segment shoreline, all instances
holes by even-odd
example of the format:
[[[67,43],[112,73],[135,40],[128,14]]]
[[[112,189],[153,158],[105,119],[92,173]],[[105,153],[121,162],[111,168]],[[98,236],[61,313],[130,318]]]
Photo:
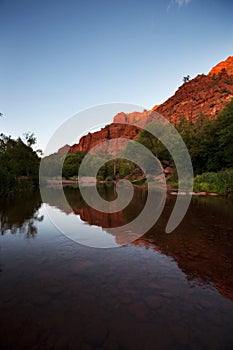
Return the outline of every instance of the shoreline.
[[[76,180],[63,180],[53,179],[51,180],[47,180],[47,185],[52,187],[54,186],[61,185],[61,184],[66,186],[71,185],[79,185],[80,181]],[[88,186],[92,186],[98,183],[101,184],[106,184],[111,183],[116,184],[116,181],[109,181],[99,180],[99,181],[94,178],[87,178],[89,179],[81,180],[82,184],[84,184]],[[179,195],[187,195],[187,191],[182,191],[182,189],[178,190],[178,189],[172,187],[171,185],[167,184],[166,187],[169,194],[178,196]],[[191,191],[193,192],[188,192],[189,195],[196,196],[223,196],[225,195],[221,194],[214,192],[207,192],[203,191],[197,192]],[[159,188],[161,189],[164,188],[162,185],[156,184],[151,184],[150,187]],[[146,185],[145,184],[141,185],[132,184],[134,185],[132,186],[141,187],[146,187]]]

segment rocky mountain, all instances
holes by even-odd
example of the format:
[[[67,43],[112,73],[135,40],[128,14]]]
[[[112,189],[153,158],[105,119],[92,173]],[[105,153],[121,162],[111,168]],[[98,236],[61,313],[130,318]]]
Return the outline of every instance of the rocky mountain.
[[[233,75],[233,56],[229,56],[226,60],[219,63],[214,67],[213,67],[209,73],[209,75],[218,75],[223,69],[226,70],[227,74],[229,75]]]
[[[69,152],[70,148],[71,147],[67,144],[65,145],[58,150],[58,153],[64,154],[68,152]]]
[[[210,119],[213,119],[220,110],[222,110],[226,103],[230,102],[233,97],[233,75],[229,75],[225,68],[217,74],[199,75],[195,78],[181,86],[172,97],[155,109],[157,112],[169,119],[172,123],[176,123],[180,116],[183,116],[191,122],[195,121],[199,117],[201,113]]]
[[[83,151],[88,151],[96,145],[101,143],[102,144],[98,147],[98,151],[102,151],[104,152],[109,151],[107,152],[111,154],[115,154],[117,150],[118,151],[122,150],[125,146],[125,141],[119,138],[129,139],[133,139],[137,136],[139,132],[139,128],[134,127],[128,124],[120,124],[113,123],[103,128],[99,131],[93,133],[89,133],[81,138],[78,144],[71,145],[69,152],[73,153]],[[112,140],[110,145],[108,140]]]
[[[193,122],[203,113],[208,119],[213,119],[233,97],[233,55],[224,61],[219,63],[214,67],[210,71],[207,75],[202,74],[187,82],[180,86],[173,96],[160,105],[156,105],[150,111],[127,113],[121,112],[115,116],[112,123],[99,131],[83,136],[78,143],[71,146],[69,152],[89,151],[94,146],[104,141],[115,139],[116,141],[112,143],[109,148],[106,142],[100,150],[107,151],[113,154],[124,148],[125,143],[116,139],[120,138],[133,139],[138,135],[139,129],[128,124],[136,122],[139,127],[143,128],[145,124],[153,121],[154,110],[165,117],[174,124],[179,120],[180,116],[184,116],[188,121]],[[67,150],[67,145],[58,150],[62,153]]]

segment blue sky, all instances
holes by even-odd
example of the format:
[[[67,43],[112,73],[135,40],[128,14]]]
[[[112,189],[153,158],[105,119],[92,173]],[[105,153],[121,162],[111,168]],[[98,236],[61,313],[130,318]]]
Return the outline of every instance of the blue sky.
[[[0,131],[14,137],[20,136],[28,130],[36,134],[39,148],[43,149],[56,128],[65,120],[79,111],[98,104],[116,102],[137,104],[149,108],[166,100],[182,83],[182,77],[188,74],[193,78],[200,73],[207,73],[215,64],[233,54],[233,23],[232,19],[233,1],[185,0],[117,0],[69,0],[65,1],[45,0],[38,1],[26,0],[0,0],[0,110],[5,116],[0,120],[1,126]]]

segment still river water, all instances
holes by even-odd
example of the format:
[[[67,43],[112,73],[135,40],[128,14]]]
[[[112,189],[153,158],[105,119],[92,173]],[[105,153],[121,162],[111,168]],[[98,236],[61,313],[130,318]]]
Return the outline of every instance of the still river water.
[[[118,226],[132,220],[142,209],[146,196],[145,189],[135,187],[135,195],[130,205],[120,213],[110,214],[98,213],[86,205],[77,188],[66,187],[64,191],[72,209],[61,202],[59,191],[55,188],[48,188],[46,202],[42,203],[39,193],[29,194],[23,197],[0,202],[1,233],[0,240],[0,349],[67,350],[71,349],[142,350],[167,349],[172,350],[233,349],[233,201],[220,197],[194,197],[184,220],[172,234],[165,234],[164,230],[175,201],[174,196],[168,194],[166,204],[160,219],[146,235],[129,245],[111,249],[96,249],[79,244],[66,237],[53,224],[47,214],[49,210],[55,211],[58,219],[67,222],[67,228],[74,217],[78,218],[78,229],[92,235],[101,234],[103,239],[109,236],[108,227]],[[106,199],[112,199],[114,188],[103,186],[100,191]]]

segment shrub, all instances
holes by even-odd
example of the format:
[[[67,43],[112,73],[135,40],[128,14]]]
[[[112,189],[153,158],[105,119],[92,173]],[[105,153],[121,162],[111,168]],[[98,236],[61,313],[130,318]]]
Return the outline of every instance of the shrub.
[[[202,175],[198,175],[194,180],[194,191],[198,192],[202,191],[209,192],[215,192],[221,194],[225,194],[226,192],[227,187],[233,188],[233,169],[229,169],[227,170],[221,171],[216,173],[212,172],[203,173]]]

